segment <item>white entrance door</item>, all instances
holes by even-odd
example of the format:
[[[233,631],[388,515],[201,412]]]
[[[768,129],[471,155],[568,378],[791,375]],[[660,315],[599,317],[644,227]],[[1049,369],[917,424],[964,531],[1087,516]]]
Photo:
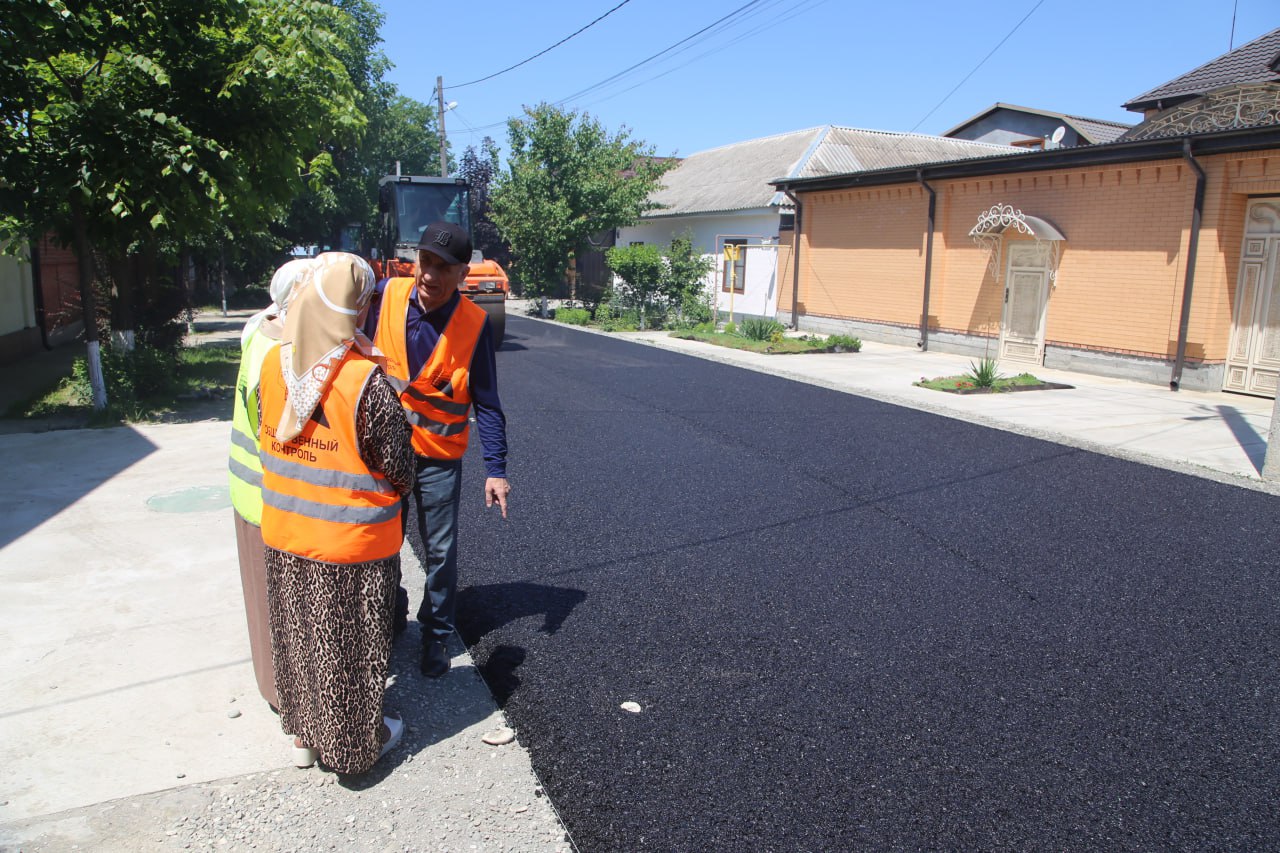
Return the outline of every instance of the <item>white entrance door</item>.
[[[1049,253],[1044,243],[1008,243],[1008,264],[1005,280],[1004,303],[999,342],[999,357],[1001,361],[1035,364],[1042,364],[1044,356],[1044,324],[1049,288]]]
[[[1246,231],[1242,248],[1232,331],[1224,380],[1224,389],[1268,397],[1275,397],[1280,376],[1280,200],[1264,199],[1251,202],[1246,219]]]

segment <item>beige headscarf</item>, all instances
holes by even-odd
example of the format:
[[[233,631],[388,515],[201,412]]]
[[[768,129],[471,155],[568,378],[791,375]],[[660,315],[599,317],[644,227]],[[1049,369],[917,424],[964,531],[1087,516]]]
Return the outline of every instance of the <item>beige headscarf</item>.
[[[272,303],[265,309],[251,316],[247,322],[242,333],[241,342],[242,349],[254,333],[260,329],[271,339],[280,339],[283,329],[282,323],[284,315],[295,288],[302,282],[306,280],[307,274],[315,264],[315,258],[300,258],[288,261],[276,270],[272,277],[269,287]]]
[[[281,370],[289,397],[276,430],[278,440],[285,442],[297,436],[310,418],[331,380],[333,371],[354,344],[364,351],[371,351],[371,346],[357,328],[357,319],[372,297],[375,279],[372,269],[362,258],[344,251],[320,254],[297,287],[286,312],[281,352]]]

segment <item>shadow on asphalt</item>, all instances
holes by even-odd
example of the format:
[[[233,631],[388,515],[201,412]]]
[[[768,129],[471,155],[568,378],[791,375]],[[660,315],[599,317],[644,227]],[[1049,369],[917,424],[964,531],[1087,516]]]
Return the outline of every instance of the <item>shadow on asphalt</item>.
[[[457,628],[469,650],[473,648],[487,635],[515,621],[538,616],[543,617],[537,633],[555,635],[577,606],[588,597],[581,589],[520,582],[465,587],[459,591],[457,609]],[[482,659],[477,659],[477,666],[499,707],[503,707],[521,683],[517,673],[526,656],[525,648],[513,645],[499,644]]]

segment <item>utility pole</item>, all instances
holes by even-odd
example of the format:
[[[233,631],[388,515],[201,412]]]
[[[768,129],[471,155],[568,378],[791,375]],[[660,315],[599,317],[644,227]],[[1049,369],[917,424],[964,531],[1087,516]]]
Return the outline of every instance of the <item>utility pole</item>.
[[[442,76],[437,76],[438,114],[440,145],[440,173],[442,177],[448,177],[448,162],[445,123],[445,104],[444,100]]]

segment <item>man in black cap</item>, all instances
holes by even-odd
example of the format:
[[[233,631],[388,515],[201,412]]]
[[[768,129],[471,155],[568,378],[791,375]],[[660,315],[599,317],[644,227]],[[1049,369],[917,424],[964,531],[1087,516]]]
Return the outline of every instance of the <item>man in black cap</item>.
[[[364,330],[387,358],[387,377],[398,394],[412,427],[417,467],[415,490],[418,529],[426,551],[426,591],[416,618],[423,624],[422,674],[435,678],[450,670],[447,639],[453,633],[457,576],[457,522],[461,488],[461,460],[469,438],[469,412],[473,406],[486,468],[485,506],[498,506],[505,520],[510,489],[505,468],[507,449],[505,418],[498,395],[493,336],[484,311],[457,292],[468,273],[473,246],[465,230],[452,222],[435,221],[423,229],[413,278],[391,278],[378,284]]]

